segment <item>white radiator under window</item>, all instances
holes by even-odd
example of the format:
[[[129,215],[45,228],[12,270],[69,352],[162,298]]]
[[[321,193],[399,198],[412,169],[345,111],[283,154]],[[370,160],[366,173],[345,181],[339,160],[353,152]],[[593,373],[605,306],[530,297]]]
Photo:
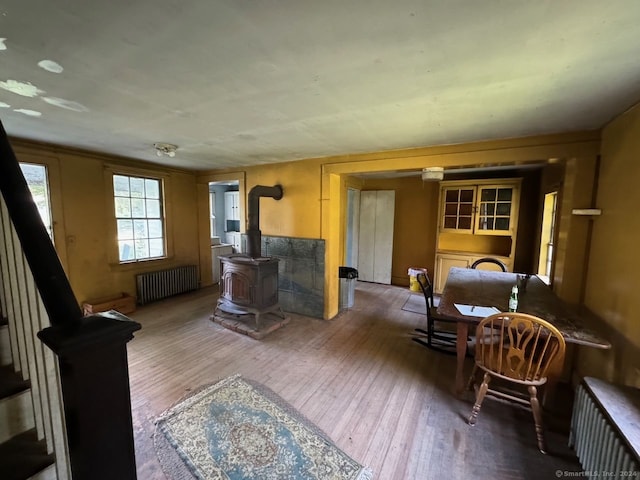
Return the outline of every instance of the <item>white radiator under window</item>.
[[[574,403],[569,443],[574,449],[586,474],[590,477],[598,477],[614,479],[636,479],[640,477],[640,389],[618,386],[587,376],[577,389]]]

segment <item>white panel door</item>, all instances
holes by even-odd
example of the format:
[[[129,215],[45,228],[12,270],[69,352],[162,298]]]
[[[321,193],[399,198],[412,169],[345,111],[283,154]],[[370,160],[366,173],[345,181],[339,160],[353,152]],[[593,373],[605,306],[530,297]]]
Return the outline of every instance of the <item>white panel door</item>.
[[[377,191],[362,191],[360,195],[360,217],[358,247],[358,268],[359,279],[365,281],[374,281],[375,235],[375,224],[377,195]]]
[[[387,284],[391,283],[394,224],[395,191],[377,191],[376,216],[374,254],[374,282]]]
[[[362,191],[360,198],[360,224],[358,258],[358,271],[360,280],[387,284],[391,284],[391,270],[392,262],[395,195],[395,191]]]

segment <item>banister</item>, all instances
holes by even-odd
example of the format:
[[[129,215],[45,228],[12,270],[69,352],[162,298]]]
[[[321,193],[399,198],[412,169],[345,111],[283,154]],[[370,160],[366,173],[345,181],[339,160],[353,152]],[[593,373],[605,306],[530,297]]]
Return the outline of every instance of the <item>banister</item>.
[[[72,327],[77,324],[82,316],[82,312],[77,301],[35,204],[14,152],[10,144],[4,127],[0,120],[0,188],[20,242],[51,322],[53,327]]]

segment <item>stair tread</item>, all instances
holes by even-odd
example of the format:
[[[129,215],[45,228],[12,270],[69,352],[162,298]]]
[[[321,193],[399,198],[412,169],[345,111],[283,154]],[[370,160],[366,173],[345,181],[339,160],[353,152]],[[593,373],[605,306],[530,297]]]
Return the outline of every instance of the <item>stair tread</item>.
[[[55,458],[53,454],[47,454],[45,442],[37,439],[37,434],[34,428],[15,436],[0,445],[0,471],[4,473],[2,476],[3,480],[19,480],[28,478],[43,470],[55,462]]]
[[[0,366],[0,399],[8,397],[24,391],[30,389],[30,383],[28,380],[24,380],[14,371],[12,366]]]

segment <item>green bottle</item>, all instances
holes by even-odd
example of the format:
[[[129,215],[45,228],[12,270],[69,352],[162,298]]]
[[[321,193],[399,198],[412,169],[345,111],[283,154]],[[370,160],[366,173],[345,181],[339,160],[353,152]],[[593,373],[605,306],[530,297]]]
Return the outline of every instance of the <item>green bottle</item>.
[[[515,284],[512,288],[508,306],[509,306],[509,312],[515,312],[517,311],[518,303],[518,288]]]

